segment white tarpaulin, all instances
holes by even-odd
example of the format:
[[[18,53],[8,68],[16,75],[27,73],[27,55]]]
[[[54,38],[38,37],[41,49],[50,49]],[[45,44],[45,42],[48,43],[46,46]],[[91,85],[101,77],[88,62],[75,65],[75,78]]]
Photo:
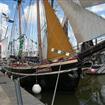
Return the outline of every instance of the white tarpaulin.
[[[6,58],[8,53],[8,37],[4,39],[1,41],[1,58]]]

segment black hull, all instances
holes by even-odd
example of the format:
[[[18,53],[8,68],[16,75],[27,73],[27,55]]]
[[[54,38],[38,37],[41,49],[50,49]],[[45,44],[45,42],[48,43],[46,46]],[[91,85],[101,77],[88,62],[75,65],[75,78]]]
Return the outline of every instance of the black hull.
[[[67,72],[69,73],[64,73],[60,74],[59,80],[57,88],[58,91],[65,91],[69,92],[67,91],[71,92],[75,92],[76,89],[78,85],[80,77],[80,75],[78,72],[78,77],[72,77],[69,75],[73,75],[73,72]],[[41,85],[42,89],[42,91],[49,91],[47,90],[51,91],[54,91],[55,86],[57,78],[58,75],[56,74],[52,75],[49,75],[37,76],[37,83]],[[29,87],[31,91],[32,90],[32,86],[36,83],[36,77],[27,77],[21,80],[21,86],[24,88],[29,89]]]
[[[37,79],[38,84],[40,84],[42,88],[42,91],[46,91],[51,90],[49,91],[54,91],[55,86],[58,74],[59,73],[53,74],[53,72],[48,72],[51,74],[47,75],[37,75],[37,77],[35,76],[29,76],[22,79],[21,80],[20,82],[22,87],[28,89],[32,90],[32,86],[36,83],[36,77]],[[80,77],[81,71],[81,69],[74,68],[77,70],[74,71],[64,72],[60,74],[58,85],[57,90],[62,91],[67,91],[74,92],[78,85]],[[11,68],[5,67],[8,71],[19,73],[23,73],[27,74],[28,72],[28,74],[35,73],[35,69],[33,69],[19,70],[21,69],[17,70]],[[61,67],[61,71],[64,70],[66,71],[71,69],[78,66],[77,65],[76,63],[72,63],[74,64],[70,64],[62,65]],[[59,70],[59,65],[57,66],[52,66],[52,70],[56,72],[57,71]],[[24,76],[14,75],[14,78],[21,77],[22,77]],[[12,73],[9,73],[9,77],[11,74]]]

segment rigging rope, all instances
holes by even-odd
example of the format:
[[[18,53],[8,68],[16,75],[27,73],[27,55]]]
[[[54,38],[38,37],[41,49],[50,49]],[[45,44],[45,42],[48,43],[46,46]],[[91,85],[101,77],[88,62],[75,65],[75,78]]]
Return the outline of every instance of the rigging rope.
[[[54,92],[52,100],[51,105],[54,105],[55,98],[57,89],[58,84],[60,75],[60,71],[57,76],[57,78],[55,86]],[[61,64],[59,67],[59,72],[61,69]]]
[[[13,36],[15,32],[14,33],[15,29],[14,29],[16,25],[15,23],[15,21],[12,25],[10,37],[8,48],[9,51],[10,42],[13,40]],[[17,4],[16,5],[15,11],[13,19],[14,21],[16,19],[16,16]],[[15,53],[12,48],[12,45],[10,49],[12,51],[9,53],[12,53],[10,54]]]
[[[32,0],[30,0],[29,4],[29,8],[26,14],[26,19],[25,30],[26,34],[28,31],[28,23],[29,19],[30,9],[32,2]]]

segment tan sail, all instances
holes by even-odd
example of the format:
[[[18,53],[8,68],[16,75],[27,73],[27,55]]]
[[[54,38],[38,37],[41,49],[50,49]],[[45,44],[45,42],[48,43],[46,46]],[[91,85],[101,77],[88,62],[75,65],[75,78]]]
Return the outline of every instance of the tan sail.
[[[84,42],[92,39],[100,35],[105,34],[105,19],[104,19],[99,16],[98,16],[95,14],[83,8],[79,5],[75,3],[71,0],[58,0],[59,3],[62,7],[64,11],[66,16],[67,16],[72,27],[76,38],[79,44],[79,42]]]
[[[67,57],[66,55],[62,54],[55,53],[51,51],[53,48],[59,50],[60,50],[71,53],[72,54],[74,54],[74,51],[70,43],[69,42],[68,37],[67,39],[67,35],[65,35],[64,31],[59,22],[59,21],[54,13],[53,9],[51,7],[48,2],[48,0],[44,0],[45,12],[46,16],[47,28],[47,37],[48,49],[48,53],[47,57],[50,59],[58,58],[62,58]]]

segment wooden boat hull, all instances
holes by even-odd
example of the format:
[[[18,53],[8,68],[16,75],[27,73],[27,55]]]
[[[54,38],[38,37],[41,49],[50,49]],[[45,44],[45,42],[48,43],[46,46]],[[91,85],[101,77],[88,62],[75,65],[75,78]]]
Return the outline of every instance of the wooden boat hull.
[[[25,78],[21,79],[21,83],[22,87],[27,88],[25,89],[29,88],[33,88],[31,87],[36,83],[36,79],[37,81],[41,86],[43,91],[45,90],[46,91],[50,90],[50,91],[52,90],[53,91],[55,86],[58,74],[59,72],[60,74],[60,76],[58,86],[58,90],[61,91],[74,91],[78,85],[79,79],[80,79],[81,69],[78,69],[78,62],[72,62],[74,63],[69,64],[71,63],[63,64],[61,65],[61,69],[60,66],[60,64],[59,66],[57,62],[57,65],[51,65],[49,70],[47,70],[49,68],[43,68],[45,69],[44,71],[42,70],[41,72],[41,68],[37,71],[37,75],[35,75],[37,69],[35,67],[31,68],[27,68],[27,67],[23,69],[24,68],[17,67],[19,68],[16,68],[12,67],[14,68],[7,66],[3,68],[7,70],[8,70],[9,74],[10,76],[12,71],[12,73],[15,73],[13,74],[15,78],[20,77],[20,78],[25,76]],[[60,72],[59,69],[59,67],[60,68]],[[20,75],[21,74],[23,75]]]
[[[72,72],[68,72],[70,73],[66,73],[60,74],[60,76],[57,88],[58,91],[64,91],[71,92],[75,92],[75,91],[77,87],[79,82],[80,76],[72,78],[70,74],[72,74]],[[37,76],[37,83],[41,85],[42,89],[42,91],[54,91],[55,86],[57,78],[57,74],[53,74],[55,75],[49,75]],[[31,90],[32,90],[32,86],[36,83],[36,77],[35,76],[33,77],[28,77],[21,80],[21,86],[28,90],[28,89]]]

